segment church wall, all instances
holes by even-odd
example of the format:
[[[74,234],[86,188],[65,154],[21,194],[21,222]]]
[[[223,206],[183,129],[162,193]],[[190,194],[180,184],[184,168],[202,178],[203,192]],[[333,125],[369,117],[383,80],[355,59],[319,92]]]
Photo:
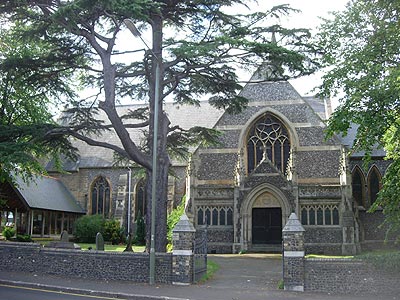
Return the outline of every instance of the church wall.
[[[297,127],[296,130],[299,140],[300,146],[306,146],[337,145],[337,142],[332,139],[329,139],[325,141],[325,135],[324,128],[322,127]]]
[[[88,193],[88,174],[87,170],[80,170],[79,172],[75,172],[66,174],[54,173],[50,173],[48,174],[54,177],[62,179],[61,180],[69,190],[75,198],[78,201],[82,208],[87,209]]]
[[[342,250],[342,228],[339,226],[330,227],[324,226],[319,226],[304,226],[305,230],[305,236],[306,250],[307,254],[321,254],[340,255]]]
[[[226,149],[230,149],[232,148],[237,149],[239,145],[238,144],[241,131],[242,130],[223,130],[225,131],[220,130],[222,134],[221,135],[218,140],[219,144],[216,146],[210,146],[209,149],[219,149],[223,148]]]
[[[295,163],[299,178],[339,178],[340,158],[340,150],[336,151],[300,151],[296,153],[296,161]]]
[[[237,153],[200,153],[199,156],[200,160],[199,167],[197,170],[197,179],[202,180],[233,180],[235,167],[237,163]]]

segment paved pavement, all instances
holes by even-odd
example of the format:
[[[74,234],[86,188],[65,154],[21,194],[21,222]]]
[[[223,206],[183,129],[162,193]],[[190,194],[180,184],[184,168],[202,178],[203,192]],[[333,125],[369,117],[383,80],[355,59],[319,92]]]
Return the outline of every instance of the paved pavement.
[[[400,299],[400,297],[385,297],[381,295],[334,295],[318,293],[285,292],[277,288],[278,283],[281,278],[282,264],[281,258],[277,255],[259,254],[248,254],[244,255],[209,255],[209,259],[220,265],[220,269],[215,274],[213,278],[205,283],[186,286],[140,284],[120,281],[100,281],[39,275],[30,273],[11,272],[0,272],[0,284],[6,284],[17,285],[61,291],[127,299],[159,300],[163,299],[178,300],[186,299],[197,300],[260,300],[285,299],[302,300],[309,299],[332,300],[370,300],[375,299],[391,300]]]

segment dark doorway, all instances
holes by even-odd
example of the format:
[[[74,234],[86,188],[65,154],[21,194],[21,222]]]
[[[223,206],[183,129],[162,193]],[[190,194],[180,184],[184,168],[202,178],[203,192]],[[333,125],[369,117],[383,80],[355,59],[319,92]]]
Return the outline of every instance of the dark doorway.
[[[253,208],[252,213],[252,244],[280,244],[282,239],[282,215],[281,208]]]

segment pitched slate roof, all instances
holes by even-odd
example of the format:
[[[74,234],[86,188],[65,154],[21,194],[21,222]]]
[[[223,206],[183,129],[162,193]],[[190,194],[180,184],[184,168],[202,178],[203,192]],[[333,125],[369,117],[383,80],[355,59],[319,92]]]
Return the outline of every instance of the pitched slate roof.
[[[188,129],[194,126],[199,126],[209,128],[213,128],[216,123],[224,111],[213,107],[205,101],[200,103],[200,106],[186,105],[178,105],[168,102],[164,104],[164,111],[167,115],[171,123],[171,126],[178,125],[184,129]],[[80,168],[102,168],[113,167],[113,151],[105,148],[90,146],[79,140],[75,140],[74,144],[79,150],[80,157],[79,162],[65,161],[63,166],[65,170],[71,172],[76,171]],[[94,139],[121,146],[121,144],[114,130],[110,130],[102,133],[100,137],[94,137]],[[143,144],[143,134],[141,129],[128,128],[131,139],[137,144]],[[125,115],[129,110],[133,110],[145,106],[138,104],[136,105],[122,105],[117,107],[118,115]],[[100,111],[96,118],[104,120],[107,125],[109,122],[104,112]],[[54,163],[50,162],[45,168],[49,171],[55,171]]]
[[[75,213],[84,214],[85,212],[74,197],[60,180],[50,177],[44,177],[40,176],[28,183],[24,182],[18,175],[15,179],[16,181],[15,190],[31,209],[40,209]]]
[[[346,146],[350,149],[353,147],[359,125],[355,124],[352,124],[349,129],[346,136],[341,135],[337,135],[341,143]],[[387,156],[385,150],[375,145],[375,146],[372,151],[371,156],[374,157],[383,157]],[[360,151],[351,154],[351,157],[356,158],[361,158],[365,156],[365,151]]]
[[[262,75],[255,73],[252,78],[255,82],[248,83],[241,92],[240,95],[248,98],[250,102],[259,101],[294,100],[305,101],[312,109],[322,120],[326,119],[325,109],[326,109],[324,101],[314,97],[302,97],[288,81],[262,81]],[[208,128],[214,128],[218,121],[224,113],[224,110],[219,110],[210,105],[207,101],[201,101],[200,106],[186,105],[178,105],[168,102],[164,104],[164,111],[170,119],[171,126],[178,125],[184,129],[188,129],[194,126],[200,126]],[[108,168],[113,166],[113,151],[105,148],[90,146],[81,141],[77,140],[73,144],[79,149],[80,159],[78,162],[65,161],[64,166],[65,171],[76,171],[80,168]],[[100,137],[95,137],[95,139],[110,143],[116,145],[122,145],[114,131],[111,130],[103,133]],[[143,144],[143,133],[141,129],[128,129],[131,139],[137,144]],[[134,110],[145,105],[122,105],[117,107],[118,115],[126,114],[129,110]],[[109,122],[104,112],[100,111],[97,118],[105,121],[106,125]],[[53,163],[47,164],[47,170],[51,171],[55,171]],[[191,151],[195,150],[192,147]]]

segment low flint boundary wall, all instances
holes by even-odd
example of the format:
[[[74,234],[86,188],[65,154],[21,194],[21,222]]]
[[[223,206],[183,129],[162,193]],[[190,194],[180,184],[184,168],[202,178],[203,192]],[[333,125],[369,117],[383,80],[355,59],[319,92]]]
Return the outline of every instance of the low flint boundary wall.
[[[32,243],[0,242],[0,270],[28,272],[33,273],[55,275],[66,277],[75,277],[92,279],[119,280],[138,282],[149,282],[149,253],[144,253],[120,252],[86,251],[67,249],[60,249],[44,248],[38,244]],[[172,253],[156,253],[155,276],[155,282],[169,284],[176,280],[172,272]]]
[[[348,294],[370,294],[383,295],[391,294],[395,295],[399,293],[400,274],[392,274],[378,269],[369,263],[359,259],[351,259],[341,258],[335,259],[305,258],[305,291],[314,291],[335,293]]]

